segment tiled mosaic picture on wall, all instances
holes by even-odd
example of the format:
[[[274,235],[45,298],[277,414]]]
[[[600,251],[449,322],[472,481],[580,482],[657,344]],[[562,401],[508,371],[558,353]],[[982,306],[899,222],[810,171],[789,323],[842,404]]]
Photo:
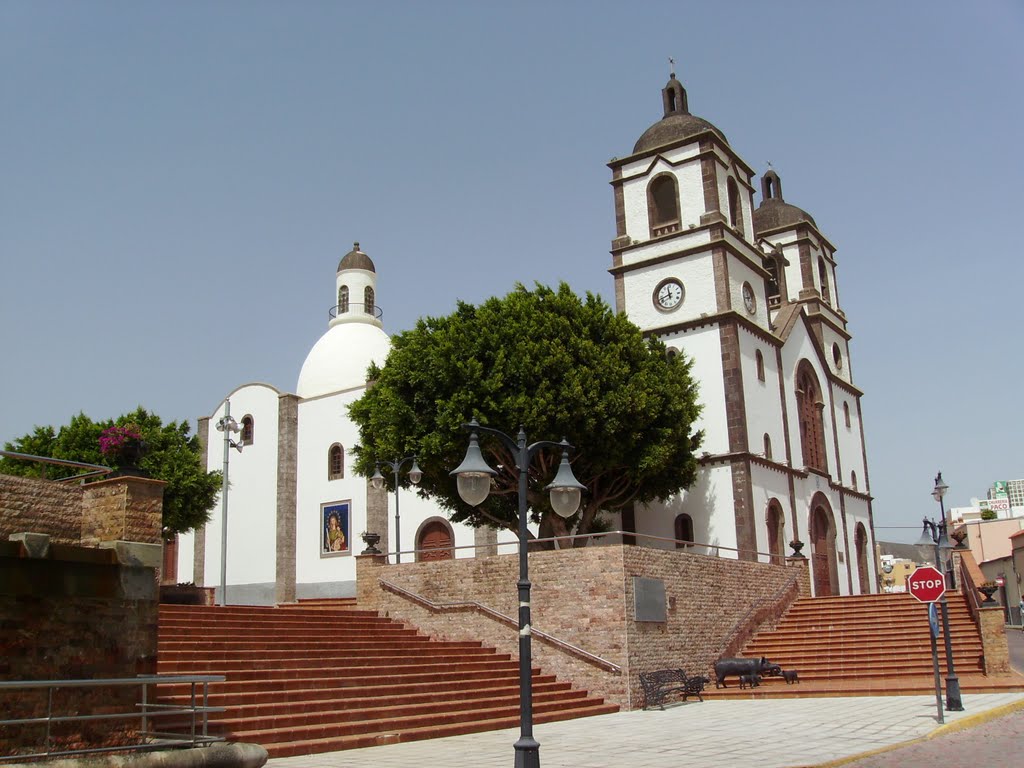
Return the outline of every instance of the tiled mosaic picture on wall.
[[[350,539],[350,501],[345,501],[325,503],[321,505],[321,557],[327,557],[351,554]]]

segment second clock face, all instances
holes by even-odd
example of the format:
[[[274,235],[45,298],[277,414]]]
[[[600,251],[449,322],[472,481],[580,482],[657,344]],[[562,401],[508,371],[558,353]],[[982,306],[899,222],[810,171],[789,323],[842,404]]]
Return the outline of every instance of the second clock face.
[[[683,298],[683,286],[678,280],[672,279],[662,281],[656,289],[654,299],[657,306],[662,309],[673,309],[679,305]]]
[[[745,307],[748,313],[754,314],[756,310],[756,300],[752,286],[748,283],[744,283],[742,287],[742,296]]]

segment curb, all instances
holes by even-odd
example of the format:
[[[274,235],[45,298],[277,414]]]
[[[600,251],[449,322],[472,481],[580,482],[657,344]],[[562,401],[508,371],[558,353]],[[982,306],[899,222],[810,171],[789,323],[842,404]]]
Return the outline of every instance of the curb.
[[[931,740],[931,739],[957,732],[1000,718],[1018,710],[1024,709],[1024,698],[1017,701],[995,707],[980,713],[960,718],[954,722],[941,725],[926,735],[903,742],[818,764],[809,768],[833,768]]]
[[[129,755],[118,754],[65,758],[41,762],[21,763],[7,763],[7,768],[90,768],[261,768],[267,761],[269,753],[260,745],[244,743],[231,743],[192,748],[179,748],[137,753]]]

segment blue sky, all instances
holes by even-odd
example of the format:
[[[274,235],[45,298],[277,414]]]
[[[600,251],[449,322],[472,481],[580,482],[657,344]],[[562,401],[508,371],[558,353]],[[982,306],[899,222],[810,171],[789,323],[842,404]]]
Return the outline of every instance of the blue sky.
[[[447,315],[459,299],[475,302],[523,283],[565,281],[613,300],[609,249],[615,226],[607,160],[628,154],[636,138],[661,116],[660,93],[673,55],[693,113],[715,123],[759,174],[770,160],[783,179],[786,200],[808,210],[837,249],[839,293],[853,336],[850,363],[863,400],[877,537],[913,541],[921,515],[937,512],[929,494],[935,472],[942,469],[955,506],[983,493],[992,480],[1022,477],[1020,290],[1024,281],[1019,242],[1024,5],[1017,1],[640,3],[580,2],[32,2],[0,1],[0,332],[4,364],[0,382],[0,442],[16,438],[39,424],[61,424],[79,410],[103,419],[143,404],[168,419],[196,420],[241,382],[264,381],[292,392],[305,354],[325,329],[338,260],[358,239],[377,265],[385,328],[392,333],[411,327],[420,315]]]

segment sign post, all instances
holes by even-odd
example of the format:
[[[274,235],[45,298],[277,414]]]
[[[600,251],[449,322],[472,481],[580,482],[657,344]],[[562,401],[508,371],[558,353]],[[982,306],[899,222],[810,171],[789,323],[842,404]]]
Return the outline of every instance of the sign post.
[[[931,566],[924,566],[916,569],[907,580],[907,590],[919,601],[928,604],[929,631],[931,642],[937,713],[939,723],[944,725],[941,684],[937,645],[938,627],[938,620],[936,606],[937,601],[941,599],[945,592],[945,581],[943,575],[935,568]]]

